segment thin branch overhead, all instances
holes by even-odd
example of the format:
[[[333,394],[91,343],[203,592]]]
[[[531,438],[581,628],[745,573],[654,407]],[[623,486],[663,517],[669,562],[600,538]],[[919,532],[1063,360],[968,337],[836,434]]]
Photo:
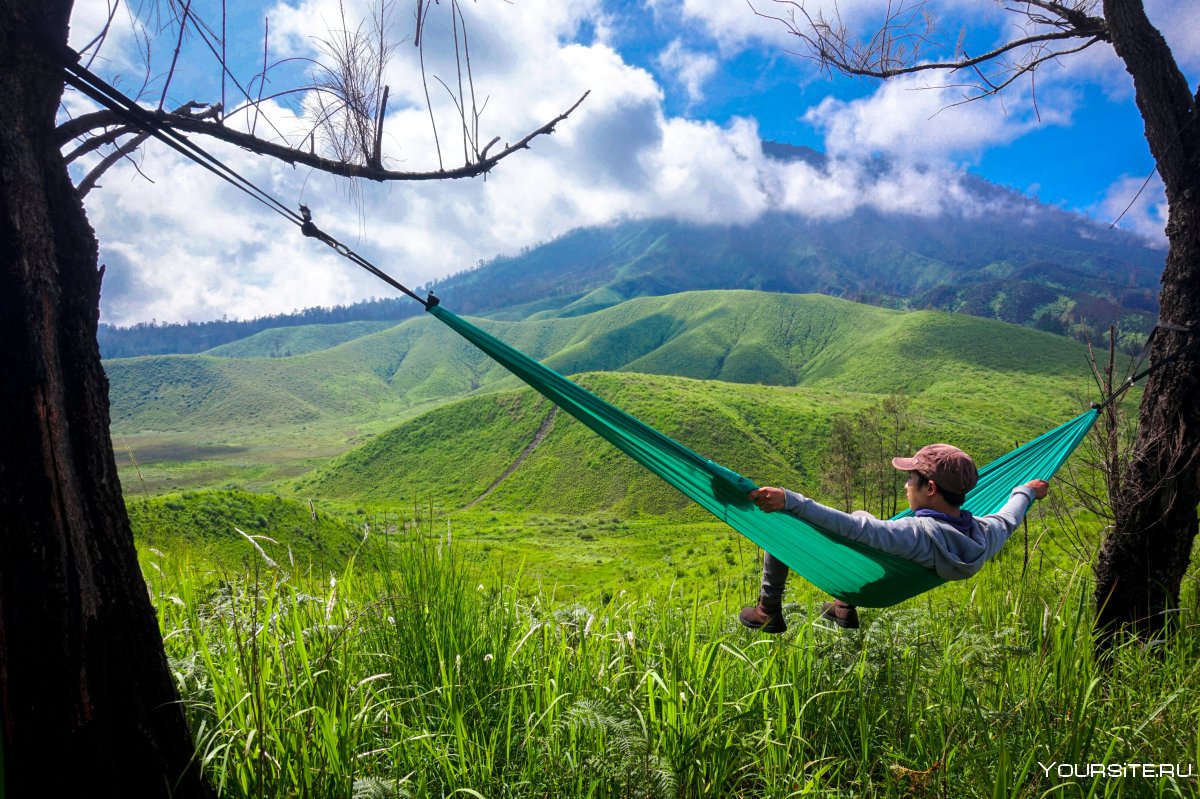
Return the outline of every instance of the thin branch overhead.
[[[499,146],[502,137],[480,138],[481,107],[477,103],[474,71],[468,48],[466,20],[458,0],[444,4],[451,16],[444,32],[455,52],[450,68],[456,73],[449,81],[433,76],[448,91],[463,139],[463,164],[448,168],[443,162],[435,115],[430,107],[438,159],[436,170],[391,170],[383,148],[389,89],[385,82],[388,62],[396,46],[389,32],[395,0],[378,0],[363,23],[351,24],[340,1],[338,26],[316,42],[322,54],[315,60],[287,58],[268,65],[266,40],[269,20],[264,20],[262,70],[245,84],[235,78],[223,56],[230,44],[225,41],[226,19],[212,26],[197,13],[191,0],[169,0],[169,21],[161,27],[171,39],[170,63],[156,102],[145,109],[158,125],[184,133],[205,135],[269,157],[345,177],[382,181],[444,180],[484,175],[515,151],[528,148],[535,138],[549,134],[585,100],[587,92],[564,112],[512,143]],[[76,141],[65,157],[71,162],[98,151],[105,152],[78,188],[90,191],[101,173],[140,147],[147,137],[114,112],[101,110],[66,119],[58,128],[58,145],[63,148]],[[164,110],[162,103],[187,44],[194,43],[217,62],[222,94],[228,81],[238,88],[245,103],[232,111],[220,103],[190,102],[173,111]],[[312,126],[297,138],[284,135],[270,119],[271,99],[298,97],[292,108]],[[304,60],[312,66],[306,84],[264,91],[275,67]],[[435,0],[417,0],[417,24],[413,43],[422,51],[429,36]],[[419,81],[428,86],[422,52]],[[150,40],[146,44],[148,76]],[[259,131],[259,120],[270,127]]]
[[[356,164],[329,158],[289,146],[266,141],[251,134],[230,128],[218,122],[205,121],[196,116],[166,112],[149,112],[161,125],[184,133],[203,134],[244,148],[258,154],[276,158],[291,164],[305,166],[345,177],[360,178],[376,181],[415,181],[453,179],[474,177],[488,173],[501,161],[519,150],[528,149],[532,141],[538,137],[551,134],[559,123],[567,119],[582,103],[590,92],[585,92],[572,106],[554,118],[493,155],[487,156],[486,151],[478,161],[457,168],[428,171],[397,171],[366,164]],[[118,123],[121,119],[114,114],[109,114],[110,125]]]
[[[993,95],[1046,62],[1110,39],[1106,23],[1096,12],[1097,0],[1077,0],[1067,3],[1050,0],[1023,0],[1003,5],[1004,10],[1022,17],[1026,33],[973,57],[964,50],[961,35],[947,58],[937,38],[934,19],[926,8],[927,0],[893,0],[884,6],[882,20],[869,36],[859,37],[843,21],[835,6],[831,18],[822,11],[811,12],[807,0],[771,0],[774,13],[755,7],[755,0],[747,0],[756,14],[780,23],[805,46],[801,54],[818,62],[825,70],[855,76],[883,79],[916,73],[938,71],[952,73],[968,70],[974,77],[967,101]]]

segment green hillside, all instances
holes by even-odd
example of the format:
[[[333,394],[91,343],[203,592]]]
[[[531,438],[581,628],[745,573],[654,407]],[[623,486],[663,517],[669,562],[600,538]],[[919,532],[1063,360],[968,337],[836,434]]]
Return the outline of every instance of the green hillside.
[[[486,495],[479,508],[569,515],[595,513],[704,515],[674,490],[564,413],[551,414],[553,406],[530,389],[458,400],[409,421],[334,460],[299,481],[296,488],[302,495],[387,506],[433,503],[444,512],[467,507]],[[801,487],[819,496],[827,490],[823,478],[831,415],[878,407],[880,396],[834,389],[746,385],[625,373],[588,373],[579,379],[586,387],[691,448],[762,483]],[[955,374],[965,390],[955,399],[948,398],[945,385],[913,397],[913,444],[931,439],[954,441],[985,463],[1009,449],[1014,441],[1027,440],[1078,412],[1068,395],[1075,380],[1047,372],[998,392],[986,382],[1004,377],[996,372],[959,370]],[[499,485],[494,484],[533,442],[535,431],[548,420],[548,433]]]
[[[794,385],[814,382],[848,384],[859,390],[885,391],[940,379],[941,368],[982,367],[1007,373],[1077,373],[1083,350],[1064,339],[979,319],[927,312],[901,313],[822,296],[732,292],[698,292],[634,300],[587,315],[522,322],[481,321],[482,327],[560,372],[630,371],[746,383]],[[215,358],[211,356],[162,356],[108,361],[115,430],[125,432],[253,425],[258,428],[314,421],[325,416],[380,418],[406,407],[462,395],[512,378],[486,356],[431,319],[421,318],[330,348],[288,358]]]
[[[972,418],[983,408],[994,408],[1008,394],[1054,399],[1061,409],[1068,392],[1086,387],[1083,348],[1064,338],[1013,325],[938,312],[897,312],[823,296],[731,291],[640,298],[590,314],[521,322],[479,321],[484,328],[562,373],[623,372],[679,376],[740,386],[756,384],[810,388],[822,394],[851,392],[877,395],[902,390],[946,414]],[[108,361],[114,424],[126,480],[141,479],[152,493],[187,486],[252,485],[258,487],[307,472],[329,457],[451,400],[520,387],[515,378],[436,320],[424,316],[331,348],[285,358],[221,358],[210,356],[159,356]],[[1004,408],[1018,420],[1045,417],[1039,402]],[[470,418],[446,421],[452,430],[471,429]],[[528,419],[529,436],[545,417]]]
[[[322,512],[313,513],[307,504],[275,496],[226,490],[222,491],[192,491],[145,499],[129,499],[127,508],[136,540],[147,547],[168,547],[175,552],[185,551],[195,560],[233,568],[266,556],[287,567],[304,570],[313,569],[319,574],[332,570],[340,573],[357,550],[364,534],[362,526]],[[263,551],[258,554],[255,544]]]
[[[392,327],[397,323],[393,321],[353,321],[336,324],[320,324],[273,328],[261,331],[245,338],[207,350],[204,354],[221,357],[244,358],[289,357],[330,348],[362,336]]]
[[[175,431],[206,429],[260,429],[313,422],[330,417],[346,418],[377,413],[400,401],[390,386],[356,361],[326,356],[337,349],[291,358],[230,359],[205,355],[151,356],[110,361],[105,364],[110,383],[113,429],[120,432]]]

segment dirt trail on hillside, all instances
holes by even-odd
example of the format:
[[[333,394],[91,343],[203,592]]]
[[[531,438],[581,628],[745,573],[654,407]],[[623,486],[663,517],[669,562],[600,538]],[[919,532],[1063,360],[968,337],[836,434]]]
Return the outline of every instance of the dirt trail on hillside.
[[[525,459],[541,444],[548,434],[559,410],[557,406],[552,406],[550,411],[535,433],[532,440],[507,469],[478,497],[462,508],[464,510],[472,508],[481,502],[489,495],[522,464]]]

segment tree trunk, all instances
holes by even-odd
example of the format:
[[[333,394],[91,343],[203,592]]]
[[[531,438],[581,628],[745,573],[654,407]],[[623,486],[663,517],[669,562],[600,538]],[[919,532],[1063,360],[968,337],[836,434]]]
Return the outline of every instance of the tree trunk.
[[[1117,498],[1115,528],[1103,544],[1095,569],[1101,651],[1111,645],[1114,631],[1125,628],[1147,638],[1159,635],[1180,598],[1180,589],[1197,530],[1197,505],[1200,501],[1200,347],[1192,346],[1148,378],[1141,403],[1136,443]],[[1192,333],[1160,328],[1155,337],[1150,360],[1152,366],[1193,343],[1200,333],[1200,125],[1195,125],[1197,104],[1163,37],[1149,22],[1139,1],[1105,0],[1104,12],[1114,48],[1134,80],[1137,104],[1145,122],[1146,137],[1164,183],[1170,209],[1167,230],[1169,246],[1160,295],[1160,319],[1163,324],[1191,328]]]
[[[136,558],[129,522],[123,506],[109,434],[108,388],[96,340],[101,270],[96,270],[97,246],[52,136],[63,79],[28,37],[31,32],[65,43],[71,0],[0,0],[0,283],[0,615],[0,715],[2,792],[12,797],[91,795],[108,785],[126,796],[212,796],[193,758],[194,748],[163,650],[160,632]]]

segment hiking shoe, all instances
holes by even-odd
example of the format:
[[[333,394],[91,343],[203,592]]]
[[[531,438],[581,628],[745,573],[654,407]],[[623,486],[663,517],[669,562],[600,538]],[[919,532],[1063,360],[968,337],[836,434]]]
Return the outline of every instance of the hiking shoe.
[[[822,604],[821,617],[844,629],[856,629],[860,627],[856,607],[839,600]]]
[[[781,599],[777,597],[773,598],[762,596],[756,606],[744,608],[739,615],[739,621],[745,627],[771,634],[782,633],[788,629],[781,610]]]

